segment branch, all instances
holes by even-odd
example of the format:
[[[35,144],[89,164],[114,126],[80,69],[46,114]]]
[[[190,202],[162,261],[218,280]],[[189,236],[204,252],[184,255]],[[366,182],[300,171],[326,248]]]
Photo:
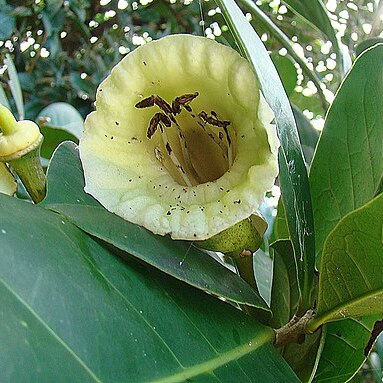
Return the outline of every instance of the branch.
[[[310,334],[310,331],[307,330],[306,326],[309,321],[314,318],[315,314],[315,310],[308,310],[302,317],[294,316],[287,324],[280,328],[275,330],[275,340],[274,345],[277,347],[281,347],[291,343],[296,343],[300,344],[304,342],[306,334]]]

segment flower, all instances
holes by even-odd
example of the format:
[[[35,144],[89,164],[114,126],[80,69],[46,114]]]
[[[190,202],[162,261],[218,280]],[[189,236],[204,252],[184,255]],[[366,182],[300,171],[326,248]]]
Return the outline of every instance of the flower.
[[[0,162],[0,193],[6,194],[8,195],[12,195],[16,192],[17,188],[17,183],[14,177],[11,173],[6,165],[6,164]]]
[[[38,126],[33,122],[28,120],[16,121],[13,115],[7,108],[0,104],[0,161],[10,161],[19,158],[28,153],[36,147],[40,145],[42,141],[42,136]]]
[[[32,121],[27,120],[17,121],[9,110],[0,104],[0,164],[4,163],[8,163],[19,177],[34,202],[40,202],[45,196],[45,176],[40,161],[40,149],[43,139],[43,137],[38,126]],[[5,171],[9,171],[2,165],[3,180],[5,180]],[[8,191],[14,190],[15,186]]]
[[[98,88],[96,100],[96,110],[87,117],[79,147],[85,175],[85,191],[94,196],[106,208],[129,221],[145,227],[154,233],[162,235],[170,234],[173,239],[205,240],[251,216],[262,202],[266,191],[270,190],[278,173],[277,154],[279,143],[272,120],[274,116],[260,92],[257,80],[248,62],[232,49],[206,38],[187,35],[172,35],[139,47],[124,58]]]

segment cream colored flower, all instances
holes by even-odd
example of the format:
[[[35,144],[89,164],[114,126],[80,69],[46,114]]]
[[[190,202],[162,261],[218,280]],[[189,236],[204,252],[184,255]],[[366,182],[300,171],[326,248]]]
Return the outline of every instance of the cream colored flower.
[[[39,128],[34,122],[28,120],[16,121],[13,115],[7,108],[0,104],[0,161],[9,161],[13,159],[18,158],[29,152],[33,148],[41,144],[42,138]]]
[[[257,80],[248,62],[232,49],[206,38],[187,35],[172,35],[139,47],[124,58],[98,88],[95,111],[86,119],[83,137],[80,142],[80,154],[84,169],[86,185],[85,190],[102,203],[107,209],[128,220],[161,235],[170,234],[173,239],[205,240],[247,218],[254,213],[264,198],[265,192],[271,189],[278,171],[277,154],[279,143],[272,121],[274,117],[260,92]]]
[[[6,194],[8,195],[12,195],[16,192],[17,188],[17,183],[14,177],[11,173],[6,165],[6,164],[0,162],[0,193]]]

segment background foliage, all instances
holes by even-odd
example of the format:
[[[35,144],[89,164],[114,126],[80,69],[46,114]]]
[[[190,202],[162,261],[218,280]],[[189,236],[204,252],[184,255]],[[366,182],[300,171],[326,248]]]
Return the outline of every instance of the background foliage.
[[[19,76],[25,102],[25,116],[33,120],[45,106],[56,101],[64,101],[71,104],[85,116],[92,108],[96,87],[121,57],[138,45],[170,33],[192,33],[207,36],[232,45],[233,41],[219,9],[213,0],[195,1],[142,0],[130,2],[123,0],[102,1],[96,0],[0,0],[0,53],[4,60],[6,53],[11,53]],[[313,25],[318,16],[313,15],[312,20],[305,20],[293,10],[294,1],[260,0],[256,2],[258,11],[263,13],[262,19],[246,1],[238,2],[270,51],[292,102],[320,127],[327,107],[340,83],[344,66],[349,66],[351,57],[356,57],[358,44],[366,40],[378,37],[381,31],[376,2],[364,0],[346,1],[328,1],[327,4],[339,44],[350,51],[340,59],[337,47],[330,42],[336,37],[331,36],[326,25]],[[6,65],[0,69],[2,84],[10,97]],[[275,27],[290,41],[291,48],[287,46],[276,32]],[[299,58],[307,68],[303,68],[295,62]],[[312,79],[316,79],[321,88],[316,88]]]

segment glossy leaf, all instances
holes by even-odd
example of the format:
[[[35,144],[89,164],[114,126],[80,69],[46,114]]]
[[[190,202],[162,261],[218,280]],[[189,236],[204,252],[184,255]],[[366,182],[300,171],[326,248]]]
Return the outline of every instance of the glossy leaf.
[[[41,156],[47,159],[51,158],[55,150],[59,145],[61,143],[65,141],[72,141],[78,143],[78,138],[67,131],[63,129],[57,128],[55,126],[45,125],[41,125],[40,130],[43,136],[44,136],[44,140],[41,147]]]
[[[81,164],[76,147],[73,143],[64,143],[57,150],[50,164],[48,171],[47,198],[42,202],[45,207],[63,214],[84,231],[120,249],[181,280],[210,293],[227,299],[237,303],[246,304],[257,308],[268,315],[270,311],[263,299],[245,282],[237,275],[232,272],[205,253],[199,250],[190,243],[172,240],[168,237],[163,237],[156,235],[141,227],[135,225],[109,212],[90,196],[84,192],[84,181]]]
[[[5,4],[0,4],[1,8],[0,13],[0,39],[3,40],[7,39],[11,34],[15,28],[16,27],[15,20],[15,19],[11,13],[12,9],[8,4],[4,3]]]
[[[10,110],[11,108],[8,99],[4,90],[3,85],[0,84],[0,104],[4,106],[8,109]]]
[[[355,52],[357,56],[358,56],[363,53],[363,52],[369,48],[370,48],[377,44],[382,43],[383,43],[383,38],[379,37],[375,37],[375,38],[368,39],[363,41],[356,46],[355,48]]]
[[[46,125],[51,126],[56,128],[60,128],[66,131],[78,139],[82,136],[83,124],[84,121],[80,113],[71,105],[67,103],[61,102],[57,102],[49,105],[42,110],[40,112],[36,119],[38,123],[41,121],[42,125]]]
[[[340,57],[339,63],[344,73],[348,70],[351,64],[351,59],[349,53],[342,47],[342,43],[337,39],[335,30],[332,26],[327,10],[322,0],[311,0],[309,3],[303,0],[283,0],[298,16],[303,18],[313,26],[327,36],[332,43],[332,44],[339,59]]]
[[[380,184],[383,173],[382,143],[383,139],[383,78],[381,74],[383,70],[383,45],[378,45],[359,56],[349,74],[343,83],[328,113],[325,125],[312,164],[310,172],[310,180],[313,203],[316,235],[317,264],[319,265],[325,239],[341,218],[350,212],[362,206],[375,196]]]
[[[258,289],[261,296],[265,301],[270,306],[271,296],[272,277],[273,271],[273,261],[269,254],[262,250],[263,249],[259,249],[254,253],[253,260],[253,264],[255,277],[257,284]]]
[[[23,97],[17,72],[16,68],[10,55],[8,53],[4,59],[4,63],[7,67],[9,79],[9,86],[11,90],[12,95],[15,102],[18,114],[18,119],[21,120],[25,118],[24,104]]]
[[[290,105],[276,70],[261,40],[252,28],[239,8],[233,0],[218,0],[217,3],[220,7],[227,22],[240,47],[243,54],[249,61],[253,67],[259,79],[264,96],[274,112],[281,144],[279,155],[280,173],[279,178],[282,190],[282,195],[287,213],[287,219],[295,254],[299,278],[298,278],[302,296],[302,302],[303,311],[311,306],[311,293],[313,285],[314,265],[314,236],[310,193],[305,165],[303,159],[297,131]]]
[[[293,62],[290,58],[286,56],[282,56],[278,54],[271,55],[271,57],[280,77],[287,95],[289,95],[293,92],[297,82],[297,71]]]
[[[59,144],[67,140],[73,141],[77,143],[82,134],[84,120],[78,111],[70,104],[62,102],[57,102],[49,105],[42,110],[41,110],[36,119],[44,138],[41,148],[41,155],[45,158],[49,159]]]
[[[279,328],[286,324],[292,318],[296,311],[299,300],[299,290],[297,280],[296,270],[293,251],[291,241],[287,240],[279,240],[272,245],[274,252],[274,266],[272,290],[271,303],[271,307],[273,314],[271,322],[271,326],[275,328]]]
[[[349,381],[362,366],[366,358],[365,349],[371,335],[371,331],[375,321],[379,319],[378,315],[369,317],[349,319],[331,323],[325,325],[326,333],[326,338],[324,346],[313,383],[341,383]]]
[[[0,245],[2,252],[0,259],[0,380],[4,382],[126,382],[136,383],[147,382],[165,383],[186,381],[231,383],[235,380],[248,381],[299,383],[292,371],[272,346],[273,332],[229,305],[175,280],[151,268],[144,267],[131,259],[125,262],[112,254],[96,241],[58,214],[16,199],[0,195]]]
[[[280,198],[278,202],[277,210],[277,214],[274,221],[273,225],[273,229],[271,234],[270,237],[270,243],[271,245],[275,242],[279,240],[289,240],[290,236],[287,224],[286,218],[285,211],[282,199]]]
[[[315,328],[324,323],[351,317],[356,317],[373,314],[383,314],[383,280],[382,276],[383,264],[383,240],[382,236],[383,218],[383,195],[381,195],[368,204],[344,217],[330,234],[325,243],[321,270],[319,278],[319,285],[317,315],[310,327]]]

